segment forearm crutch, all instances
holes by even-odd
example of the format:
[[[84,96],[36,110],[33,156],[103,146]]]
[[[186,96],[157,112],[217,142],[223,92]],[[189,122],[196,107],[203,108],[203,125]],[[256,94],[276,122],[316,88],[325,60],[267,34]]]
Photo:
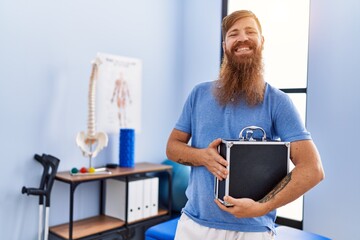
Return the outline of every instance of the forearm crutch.
[[[39,196],[39,217],[38,236],[38,240],[43,240],[41,239],[48,240],[48,232],[49,224],[48,226],[49,217],[50,199],[50,195],[52,187],[55,177],[59,163],[59,159],[56,158],[50,155],[43,154],[42,156],[35,154],[34,159],[40,163],[43,167],[43,173],[41,179],[39,188],[26,188],[25,185],[22,189],[23,194]],[[44,214],[44,198],[46,198],[45,219],[45,223],[43,218]],[[44,224],[44,229],[42,228]]]
[[[50,199],[51,191],[55,178],[60,160],[50,155],[45,155],[45,159],[48,163],[50,167],[47,176],[47,181],[45,181],[45,195],[46,199],[45,204],[46,208],[45,209],[45,219],[44,224],[45,222],[44,233],[44,240],[48,240],[49,226],[49,219],[50,203]]]

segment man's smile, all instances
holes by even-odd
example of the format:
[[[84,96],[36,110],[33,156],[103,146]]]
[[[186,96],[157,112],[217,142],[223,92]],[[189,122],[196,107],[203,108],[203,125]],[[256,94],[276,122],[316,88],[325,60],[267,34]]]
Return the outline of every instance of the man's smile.
[[[252,52],[251,48],[249,47],[236,47],[235,50],[236,53],[245,54]]]

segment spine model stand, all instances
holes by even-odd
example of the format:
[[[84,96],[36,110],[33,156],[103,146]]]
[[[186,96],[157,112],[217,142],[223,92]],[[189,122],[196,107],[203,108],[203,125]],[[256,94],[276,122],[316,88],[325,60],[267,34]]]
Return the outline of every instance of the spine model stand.
[[[108,135],[104,132],[96,132],[95,127],[95,101],[96,85],[96,81],[98,74],[98,70],[100,62],[97,58],[92,64],[92,70],[90,78],[89,86],[88,103],[88,121],[87,134],[83,131],[77,134],[76,141],[77,145],[81,150],[84,156],[89,158],[89,169],[93,168],[92,167],[92,158],[95,158],[102,149],[107,146],[108,142]]]

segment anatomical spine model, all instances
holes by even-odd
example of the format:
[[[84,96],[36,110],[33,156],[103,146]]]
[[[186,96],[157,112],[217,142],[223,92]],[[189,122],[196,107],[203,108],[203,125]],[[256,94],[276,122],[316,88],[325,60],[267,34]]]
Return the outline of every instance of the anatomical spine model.
[[[104,132],[96,132],[95,125],[96,124],[95,119],[95,104],[96,82],[98,74],[98,69],[101,62],[97,58],[92,64],[92,70],[90,78],[89,86],[88,103],[88,121],[87,134],[83,131],[77,134],[76,141],[77,145],[81,150],[84,156],[89,158],[89,168],[91,168],[91,162],[92,158],[95,158],[102,149],[107,146],[108,142],[108,135]]]

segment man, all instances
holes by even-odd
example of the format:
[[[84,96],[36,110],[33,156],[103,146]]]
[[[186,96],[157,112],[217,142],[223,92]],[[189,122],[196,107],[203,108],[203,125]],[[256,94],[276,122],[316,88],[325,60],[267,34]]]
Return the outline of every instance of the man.
[[[188,200],[178,224],[176,235],[176,240],[223,239],[239,239],[243,240],[274,239],[276,209],[296,199],[320,182],[324,178],[324,174],[319,154],[309,132],[305,128],[292,102],[286,94],[266,83],[263,78],[262,52],[264,40],[260,23],[256,16],[252,12],[243,10],[235,12],[224,18],[222,24],[224,57],[218,81],[201,83],[194,88],[186,102],[182,113],[168,140],[167,149],[168,158],[179,163],[192,166],[189,183],[186,193]],[[241,129],[254,124],[264,129],[268,138],[290,142],[290,157],[295,167],[267,196],[256,202],[251,199],[236,199],[226,195],[224,200],[235,206],[231,207],[224,207],[218,200],[214,200],[214,176],[220,179],[224,179],[228,176],[227,163],[217,152],[217,147],[222,139],[237,139]],[[187,145],[191,138],[191,146]]]

